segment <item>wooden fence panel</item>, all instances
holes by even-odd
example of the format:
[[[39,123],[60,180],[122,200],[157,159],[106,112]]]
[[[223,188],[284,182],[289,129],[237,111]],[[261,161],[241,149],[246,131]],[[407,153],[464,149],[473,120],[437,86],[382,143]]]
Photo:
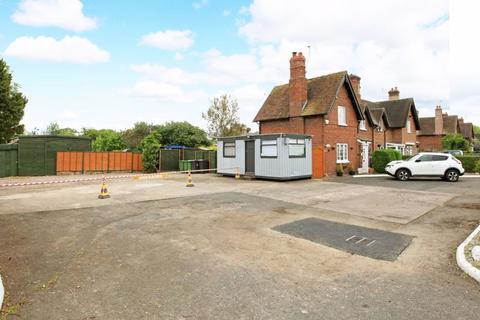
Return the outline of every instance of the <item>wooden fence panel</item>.
[[[141,159],[141,155],[137,153],[127,152],[57,152],[56,157],[56,173],[95,172],[113,172],[126,171],[130,172],[143,170]]]

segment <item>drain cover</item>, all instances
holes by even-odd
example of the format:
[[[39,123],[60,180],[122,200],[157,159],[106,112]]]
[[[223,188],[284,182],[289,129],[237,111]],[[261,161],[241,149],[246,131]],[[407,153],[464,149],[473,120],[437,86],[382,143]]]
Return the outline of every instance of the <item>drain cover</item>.
[[[393,261],[411,244],[412,236],[375,229],[340,223],[314,218],[307,218],[290,223],[274,227],[273,230],[281,232],[290,235],[351,253],[381,260]]]

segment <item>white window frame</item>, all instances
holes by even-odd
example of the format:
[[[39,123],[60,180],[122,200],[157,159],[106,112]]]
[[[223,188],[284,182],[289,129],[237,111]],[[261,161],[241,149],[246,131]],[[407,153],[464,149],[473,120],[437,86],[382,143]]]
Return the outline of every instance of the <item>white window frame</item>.
[[[337,143],[336,146],[336,163],[349,163],[348,156],[348,144],[344,143]]]
[[[341,126],[347,126],[347,120],[346,107],[342,106],[338,106],[337,112],[338,114],[338,125]]]
[[[408,134],[412,133],[411,130],[412,132],[411,127],[411,122],[409,118],[408,117],[406,124],[407,133],[410,133]]]
[[[303,139],[296,139],[288,138],[287,140],[288,148],[289,158],[305,158],[306,154],[306,147],[305,149],[306,140],[302,138]],[[291,149],[291,146],[302,146],[303,152],[302,154],[291,154],[291,151],[293,147]]]
[[[277,139],[261,139],[260,142],[260,157],[263,158],[277,158],[278,156],[278,144]],[[274,146],[275,151],[275,155],[271,154],[264,154],[264,148],[273,148]]]
[[[385,125],[383,119],[380,119],[380,121],[378,125],[377,130],[379,132],[383,132],[385,129]]]
[[[232,141],[234,142],[223,142],[223,157],[226,158],[235,158],[236,156],[236,141]],[[225,151],[227,150],[225,149],[233,149],[233,155],[226,155]]]
[[[366,120],[360,120],[359,123],[359,129],[363,131],[364,131],[368,130],[366,128]]]

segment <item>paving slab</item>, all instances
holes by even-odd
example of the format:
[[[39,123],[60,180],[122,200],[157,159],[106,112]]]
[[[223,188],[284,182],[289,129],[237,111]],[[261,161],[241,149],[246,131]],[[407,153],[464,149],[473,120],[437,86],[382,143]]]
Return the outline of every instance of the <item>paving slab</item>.
[[[341,223],[315,218],[308,218],[275,227],[272,229],[280,232],[338,249],[354,254],[365,256],[380,260],[395,261],[400,254],[409,246],[413,238],[412,236],[353,225]]]

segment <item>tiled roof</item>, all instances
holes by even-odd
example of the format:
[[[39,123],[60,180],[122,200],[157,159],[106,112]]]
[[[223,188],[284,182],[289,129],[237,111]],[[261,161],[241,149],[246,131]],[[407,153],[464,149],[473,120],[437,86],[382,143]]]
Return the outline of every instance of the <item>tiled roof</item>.
[[[463,125],[461,127],[461,131],[462,135],[466,138],[472,139],[474,136],[473,123],[463,123]]]
[[[414,103],[413,98],[404,98],[406,99],[391,100],[376,102],[377,105],[384,109],[388,120],[389,127],[394,128],[401,128],[405,127],[407,122],[408,116],[410,109],[412,112],[413,116],[417,129],[422,128],[418,120],[418,117]]]
[[[443,130],[442,134],[453,134],[458,133],[458,126],[459,124],[457,115],[443,115]],[[435,135],[435,117],[423,117],[419,119],[420,121],[421,129],[418,134],[421,135]]]
[[[321,115],[329,112],[333,104],[342,85],[347,81],[353,100],[354,93],[348,80],[348,74],[345,70],[340,72],[334,73],[310,79],[307,79],[307,103],[301,114],[302,116]],[[253,121],[259,121],[289,118],[289,109],[288,84],[285,84],[274,87]],[[360,113],[359,108],[356,113]]]
[[[421,117],[423,118],[419,118],[420,124],[422,129],[418,132],[418,135],[434,135],[435,133],[435,117]]]

